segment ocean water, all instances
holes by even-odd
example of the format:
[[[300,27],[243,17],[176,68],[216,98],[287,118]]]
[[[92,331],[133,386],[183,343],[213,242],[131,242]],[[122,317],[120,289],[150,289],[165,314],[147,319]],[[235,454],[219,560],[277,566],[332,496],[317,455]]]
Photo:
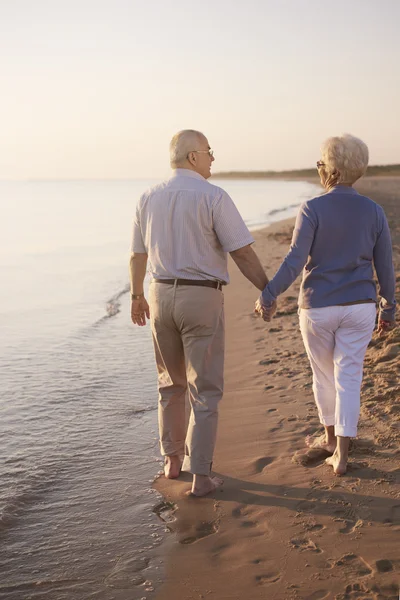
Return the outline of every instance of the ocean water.
[[[0,406],[0,599],[137,600],[152,597],[163,576],[163,565],[158,548],[165,535],[165,526],[152,511],[159,500],[150,485],[161,466],[157,441],[157,396],[154,360],[149,327],[136,329],[129,320],[128,266],[131,225],[136,199],[153,181],[139,181],[0,182],[0,363],[1,383]],[[294,214],[300,202],[318,193],[318,187],[304,182],[249,180],[212,181],[230,193],[251,229]]]

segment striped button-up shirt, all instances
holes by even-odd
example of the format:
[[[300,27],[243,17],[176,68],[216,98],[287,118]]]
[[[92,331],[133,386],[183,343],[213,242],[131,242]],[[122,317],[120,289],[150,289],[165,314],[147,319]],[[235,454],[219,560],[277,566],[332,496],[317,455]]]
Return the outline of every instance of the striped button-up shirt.
[[[149,271],[153,278],[158,279],[178,278],[196,280],[217,280],[225,283],[229,282],[226,254],[255,242],[231,198],[224,190],[210,183],[195,171],[184,169],[176,169],[171,179],[152,188],[142,195],[137,205],[133,228],[131,252],[147,254]]]

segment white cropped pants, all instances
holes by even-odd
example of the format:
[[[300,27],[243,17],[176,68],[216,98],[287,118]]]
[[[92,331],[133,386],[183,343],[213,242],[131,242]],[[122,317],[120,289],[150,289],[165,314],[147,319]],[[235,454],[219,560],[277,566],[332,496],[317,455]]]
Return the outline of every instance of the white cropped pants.
[[[305,347],[313,373],[313,391],[321,423],[325,426],[335,426],[335,436],[356,437],[360,410],[360,393],[363,371],[363,363],[366,350],[371,339],[376,317],[376,307],[374,303],[307,309],[300,309],[299,313],[300,327]]]

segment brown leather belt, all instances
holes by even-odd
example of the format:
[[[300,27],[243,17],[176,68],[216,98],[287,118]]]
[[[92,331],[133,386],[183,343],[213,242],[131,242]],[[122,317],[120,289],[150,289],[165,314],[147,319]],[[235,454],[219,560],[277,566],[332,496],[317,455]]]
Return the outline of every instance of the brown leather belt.
[[[218,281],[204,280],[199,280],[177,279],[153,279],[152,282],[157,283],[161,283],[173,285],[201,286],[208,287],[220,290],[222,290],[223,283]]]

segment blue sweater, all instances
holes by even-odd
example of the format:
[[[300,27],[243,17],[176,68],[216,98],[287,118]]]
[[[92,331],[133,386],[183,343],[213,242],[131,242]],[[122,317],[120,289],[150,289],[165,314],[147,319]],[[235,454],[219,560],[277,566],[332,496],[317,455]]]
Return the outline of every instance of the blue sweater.
[[[298,306],[305,309],[331,306],[363,301],[376,301],[377,295],[373,272],[374,264],[380,288],[379,292],[382,298],[380,305],[380,318],[391,321],[395,319],[395,279],[392,258],[392,248],[390,232],[385,213],[381,207],[370,199],[361,195],[351,187],[337,186],[327,193],[302,204],[297,217],[290,249],[279,269],[262,293],[263,300],[267,305],[273,301],[291,285],[304,268]]]

